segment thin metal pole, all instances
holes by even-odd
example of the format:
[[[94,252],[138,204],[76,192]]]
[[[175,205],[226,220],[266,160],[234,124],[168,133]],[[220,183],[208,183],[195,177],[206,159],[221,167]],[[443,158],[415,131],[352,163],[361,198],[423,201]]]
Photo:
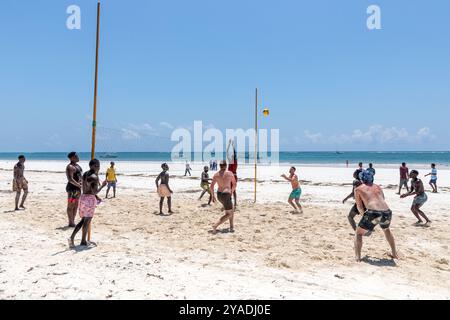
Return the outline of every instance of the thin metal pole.
[[[256,87],[255,96],[255,154],[254,175],[255,173],[254,182],[254,203],[256,203],[257,199],[257,171],[258,151],[258,90]]]
[[[97,24],[96,43],[96,47],[95,70],[94,93],[93,115],[92,130],[92,138],[91,155],[91,159],[95,158],[96,133],[97,108],[97,104],[98,72],[99,49],[100,29],[100,1],[97,4]],[[92,221],[89,226],[88,233],[88,241],[92,240],[91,239],[91,227]]]

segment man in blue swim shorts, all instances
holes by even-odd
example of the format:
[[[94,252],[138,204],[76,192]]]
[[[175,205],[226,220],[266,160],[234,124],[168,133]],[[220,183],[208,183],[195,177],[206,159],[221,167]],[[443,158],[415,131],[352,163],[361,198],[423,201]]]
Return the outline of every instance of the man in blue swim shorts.
[[[287,177],[284,173],[281,177],[290,182],[291,182],[292,188],[293,189],[289,197],[288,202],[295,210],[296,213],[303,213],[302,207],[299,201],[301,196],[302,192],[298,178],[299,177],[295,174],[296,168],[292,166],[289,172],[289,177]],[[294,205],[294,201],[295,199],[295,203]]]

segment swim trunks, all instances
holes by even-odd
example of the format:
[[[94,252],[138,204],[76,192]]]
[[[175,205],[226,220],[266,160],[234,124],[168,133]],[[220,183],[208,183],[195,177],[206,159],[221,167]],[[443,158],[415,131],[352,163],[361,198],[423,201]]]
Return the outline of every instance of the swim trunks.
[[[71,203],[75,203],[79,199],[81,194],[81,190],[77,189],[77,190],[68,191],[68,202]]]
[[[408,179],[400,179],[399,187],[400,186],[408,187]]]
[[[201,184],[201,188],[206,191],[210,194],[211,194],[210,188],[210,184],[207,182],[202,182]]]
[[[163,198],[164,197],[171,197],[171,193],[169,189],[166,184],[160,184],[158,188],[158,195]]]
[[[114,181],[110,181],[112,182],[108,182],[108,187],[112,187],[115,188],[116,186],[116,182]]]
[[[361,220],[358,225],[361,228],[365,230],[372,231],[374,230],[375,226],[379,224],[382,229],[386,229],[390,227],[390,225],[392,217],[392,212],[391,210],[383,211],[367,210],[364,214]]]
[[[231,195],[232,194],[228,193],[217,192],[217,196],[218,200],[222,203],[226,211],[227,210],[232,210],[233,208],[232,200]]]
[[[427,197],[426,193],[421,194],[423,195],[419,195],[415,197],[413,201],[413,205],[417,205],[421,206],[425,204],[427,202],[428,198],[428,195]]]
[[[22,177],[22,178],[17,179],[13,179],[13,183],[12,184],[14,193],[22,190],[28,190],[28,183],[26,179]]]
[[[354,204],[349,213],[349,216],[354,217],[355,217],[355,216],[360,214],[356,204]]]
[[[84,194],[80,196],[79,209],[79,214],[81,218],[91,218],[94,216],[96,205],[97,207],[97,199],[95,195],[89,194]]]
[[[299,200],[302,192],[302,191],[300,187],[295,189],[291,192],[291,193],[289,197],[290,199],[294,199]]]

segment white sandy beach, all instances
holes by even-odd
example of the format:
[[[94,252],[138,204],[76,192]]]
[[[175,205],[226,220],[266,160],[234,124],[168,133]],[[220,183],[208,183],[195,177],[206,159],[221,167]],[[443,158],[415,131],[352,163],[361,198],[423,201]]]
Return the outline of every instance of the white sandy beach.
[[[0,299],[450,299],[450,170],[439,169],[440,194],[429,194],[429,201],[423,208],[433,222],[430,228],[414,227],[415,218],[409,210],[412,198],[401,199],[395,194],[398,181],[398,169],[390,167],[377,168],[376,182],[382,185],[394,215],[391,227],[401,256],[395,262],[388,258],[389,247],[378,227],[371,237],[364,238],[363,263],[354,263],[353,232],[346,217],[353,201],[343,204],[342,199],[350,193],[354,168],[308,166],[298,168],[303,190],[304,214],[294,215],[286,202],[291,186],[279,176],[289,170],[287,165],[259,168],[258,203],[253,205],[253,166],[240,166],[238,188],[240,205],[235,217],[236,232],[213,235],[208,232],[221,214],[219,206],[206,207],[207,198],[198,202],[201,164],[192,164],[194,177],[184,177],[184,164],[171,164],[171,186],[175,193],[173,199],[175,214],[168,216],[157,216],[158,197],[155,192],[154,179],[160,170],[158,162],[117,162],[118,182],[118,198],[105,201],[98,209],[93,224],[93,239],[98,245],[87,249],[68,250],[67,240],[72,230],[66,228],[65,161],[27,161],[25,175],[31,184],[26,211],[12,212],[14,197],[11,187],[13,161],[0,161]],[[421,178],[428,168],[420,167]],[[102,162],[102,172],[106,171],[106,163]],[[81,163],[84,170],[88,168],[86,163]]]

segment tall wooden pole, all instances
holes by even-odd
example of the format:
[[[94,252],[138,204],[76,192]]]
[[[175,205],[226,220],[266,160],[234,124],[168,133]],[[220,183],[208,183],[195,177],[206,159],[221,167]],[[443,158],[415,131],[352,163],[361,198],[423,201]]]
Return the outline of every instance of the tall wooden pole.
[[[92,136],[91,155],[91,159],[95,158],[96,133],[97,107],[97,103],[98,81],[98,66],[99,50],[100,28],[100,1],[97,4],[97,22],[96,43],[96,47],[95,70],[94,93],[93,115],[92,130]],[[88,241],[92,240],[91,239],[91,223],[88,230]]]
[[[98,58],[99,48],[100,26],[100,2],[98,2],[97,7],[97,22],[96,45],[96,50],[95,67],[95,71],[94,94],[93,114],[92,131],[92,140],[91,155],[91,159],[95,158],[96,133],[96,128],[97,102],[98,74]]]
[[[254,180],[254,203],[256,203],[257,199],[257,171],[258,151],[258,90],[256,87],[255,96],[255,154],[254,175],[255,173]]]

